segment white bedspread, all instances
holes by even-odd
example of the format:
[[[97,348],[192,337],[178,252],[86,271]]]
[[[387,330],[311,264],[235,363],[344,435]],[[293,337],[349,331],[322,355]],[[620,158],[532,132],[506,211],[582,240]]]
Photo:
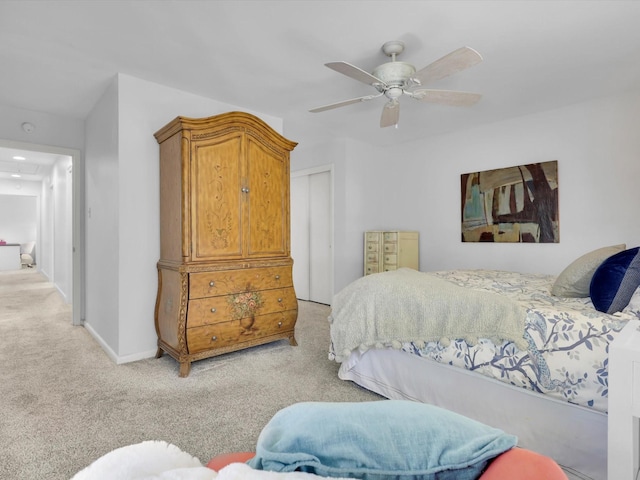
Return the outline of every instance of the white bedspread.
[[[466,289],[453,283],[422,272],[406,268],[397,270],[362,277],[346,287],[334,297],[331,314],[329,320],[331,324],[332,358],[339,362],[344,361],[354,349],[363,351],[374,347],[378,348],[400,342],[423,342],[434,341],[447,342],[451,339],[463,339],[474,345],[481,337],[498,341],[509,340],[524,350],[528,345],[523,337],[526,314],[526,309],[512,299],[490,292]]]

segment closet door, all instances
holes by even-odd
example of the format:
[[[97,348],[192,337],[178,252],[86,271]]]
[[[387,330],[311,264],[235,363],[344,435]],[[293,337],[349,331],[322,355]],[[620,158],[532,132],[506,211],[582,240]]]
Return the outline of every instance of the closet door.
[[[294,261],[293,268],[293,282],[297,298],[308,301],[310,298],[310,273],[310,260],[309,255],[310,241],[309,237],[310,233],[309,220],[309,175],[292,176],[291,181],[291,255]]]
[[[325,304],[330,304],[332,299],[333,256],[332,251],[333,226],[332,210],[331,173],[329,170],[306,174],[293,173],[291,181],[291,229],[292,235],[291,244],[294,263],[293,270],[294,286],[298,298]]]
[[[331,283],[333,262],[332,249],[331,184],[330,171],[309,175],[309,204],[310,220],[309,224],[310,232],[310,270],[309,274],[310,290],[310,296],[313,301],[325,304],[330,304],[332,300]]]

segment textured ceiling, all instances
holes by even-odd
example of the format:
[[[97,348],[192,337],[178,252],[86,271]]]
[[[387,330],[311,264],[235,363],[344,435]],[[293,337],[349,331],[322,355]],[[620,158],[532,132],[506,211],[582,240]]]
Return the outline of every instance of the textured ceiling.
[[[640,87],[640,1],[299,1],[98,1],[4,1],[0,1],[0,104],[84,119],[115,74],[122,73],[283,118],[286,136],[298,142],[315,142],[328,137],[345,136],[375,145],[389,145],[578,102]],[[399,128],[379,129],[379,118],[385,100],[381,98],[321,113],[308,113],[310,108],[372,93],[373,88],[324,67],[326,62],[343,60],[368,71],[389,60],[379,49],[385,41],[402,40],[407,46],[399,60],[411,63],[418,69],[463,45],[471,46],[483,55],[484,62],[429,87],[483,93],[483,99],[474,107],[444,107],[402,98]]]

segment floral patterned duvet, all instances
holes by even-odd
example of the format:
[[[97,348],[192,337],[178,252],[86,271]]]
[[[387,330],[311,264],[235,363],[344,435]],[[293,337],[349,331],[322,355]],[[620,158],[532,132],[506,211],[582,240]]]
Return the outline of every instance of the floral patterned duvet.
[[[481,339],[476,345],[469,345],[463,340],[452,341],[446,346],[438,342],[411,342],[402,344],[402,350],[429,359],[474,371],[510,384],[545,394],[566,401],[606,412],[607,408],[608,376],[608,357],[609,345],[630,318],[640,317],[640,288],[635,294],[629,306],[620,314],[608,315],[595,310],[589,298],[564,298],[552,296],[550,292],[555,276],[484,270],[456,270],[429,273],[464,287],[495,292],[511,297],[527,309],[524,335],[528,345],[527,350],[520,350],[511,341],[496,345],[487,339]]]

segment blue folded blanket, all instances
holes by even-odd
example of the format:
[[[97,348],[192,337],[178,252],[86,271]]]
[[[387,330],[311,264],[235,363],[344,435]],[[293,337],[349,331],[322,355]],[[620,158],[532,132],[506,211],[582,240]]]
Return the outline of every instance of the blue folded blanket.
[[[258,439],[255,457],[247,462],[252,468],[280,472],[301,471],[328,477],[346,477],[370,480],[405,479],[434,480],[477,480],[492,458],[516,446],[517,437],[441,408],[416,402],[397,400],[382,400],[371,402],[345,403],[308,402],[295,404],[278,412],[264,428]]]

